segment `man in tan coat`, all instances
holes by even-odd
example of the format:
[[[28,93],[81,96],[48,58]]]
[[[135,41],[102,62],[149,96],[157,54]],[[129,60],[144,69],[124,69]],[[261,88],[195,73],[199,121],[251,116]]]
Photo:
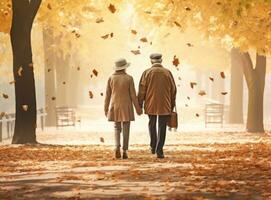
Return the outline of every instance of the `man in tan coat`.
[[[154,155],[156,153],[158,158],[164,158],[163,147],[165,142],[167,121],[175,106],[176,94],[176,87],[173,76],[169,70],[165,68],[161,65],[162,61],[162,54],[153,54],[150,56],[152,67],[148,69],[143,73],[140,81],[139,88],[138,98],[140,107],[142,108],[144,103],[144,108],[145,112],[149,117],[149,132],[151,141],[150,143],[151,151]],[[157,117],[158,119],[158,137],[157,134]]]
[[[115,64],[114,68],[115,72],[109,79],[107,85],[105,101],[104,107],[104,111],[109,121],[115,122],[115,142],[116,146],[115,157],[120,158],[121,157],[120,148],[120,133],[123,132],[123,160],[128,158],[127,152],[129,144],[130,122],[135,120],[133,105],[134,106],[138,115],[142,115],[142,109],[140,108],[136,94],[134,83],[132,76],[128,75],[125,70],[130,64],[124,59],[119,59]],[[110,104],[110,109],[108,108]]]

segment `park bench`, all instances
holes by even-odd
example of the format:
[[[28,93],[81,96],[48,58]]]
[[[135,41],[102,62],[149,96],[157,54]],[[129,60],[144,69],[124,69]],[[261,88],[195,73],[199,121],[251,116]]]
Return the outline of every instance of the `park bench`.
[[[224,106],[225,105],[216,103],[212,103],[210,104],[206,104],[205,107],[205,126],[206,128],[208,124],[220,124],[222,128],[223,126],[224,117],[223,119],[224,113]]]
[[[0,116],[0,141],[1,143],[3,139],[8,139],[12,137],[13,135],[15,124],[15,113],[11,113]],[[47,114],[43,108],[37,110],[37,118],[41,119],[40,120],[41,129],[44,130],[45,118]],[[7,133],[5,138],[3,138],[3,125],[6,125],[6,133]]]
[[[76,125],[76,113],[75,108],[70,108],[72,107],[63,106],[65,107],[57,107],[55,108],[56,112],[56,124],[57,128],[62,127],[68,127],[72,126],[75,127]]]

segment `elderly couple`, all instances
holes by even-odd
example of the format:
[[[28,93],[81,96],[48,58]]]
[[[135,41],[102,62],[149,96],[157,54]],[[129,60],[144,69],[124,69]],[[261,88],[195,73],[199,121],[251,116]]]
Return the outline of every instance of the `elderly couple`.
[[[133,106],[134,106],[138,115],[143,113],[142,109],[144,103],[144,111],[149,117],[149,123],[150,145],[152,154],[157,154],[157,158],[164,158],[163,147],[165,142],[167,122],[175,106],[176,94],[176,87],[173,76],[170,71],[162,66],[162,55],[155,53],[150,56],[152,67],[146,70],[142,75],[139,85],[138,97],[136,94],[133,78],[126,73],[126,69],[130,64],[124,59],[119,59],[115,64],[114,68],[115,72],[109,79],[107,85],[104,111],[109,121],[113,121],[115,129],[115,143],[116,147],[115,152],[115,158],[117,159],[121,158],[120,143],[120,134],[123,133],[123,151],[122,158],[127,159],[128,157],[127,152],[129,144],[130,122],[135,120]],[[158,133],[157,130],[157,118],[158,120]]]

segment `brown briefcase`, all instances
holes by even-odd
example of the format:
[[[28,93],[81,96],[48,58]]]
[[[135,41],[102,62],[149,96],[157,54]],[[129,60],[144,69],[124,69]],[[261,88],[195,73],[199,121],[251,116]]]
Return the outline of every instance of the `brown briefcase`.
[[[178,127],[178,116],[176,108],[175,109],[171,114],[168,120],[167,125],[170,129],[171,128],[177,129]]]

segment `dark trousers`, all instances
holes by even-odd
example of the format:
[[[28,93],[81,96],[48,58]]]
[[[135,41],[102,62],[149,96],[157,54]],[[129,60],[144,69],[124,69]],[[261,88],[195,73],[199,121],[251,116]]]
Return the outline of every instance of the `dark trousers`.
[[[161,116],[153,115],[149,115],[149,132],[151,141],[150,144],[151,148],[156,150],[156,152],[160,152],[163,151],[163,147],[165,143],[166,135],[166,131],[167,123],[169,116],[167,115],[159,115]],[[158,136],[157,133],[157,117],[158,119]]]

